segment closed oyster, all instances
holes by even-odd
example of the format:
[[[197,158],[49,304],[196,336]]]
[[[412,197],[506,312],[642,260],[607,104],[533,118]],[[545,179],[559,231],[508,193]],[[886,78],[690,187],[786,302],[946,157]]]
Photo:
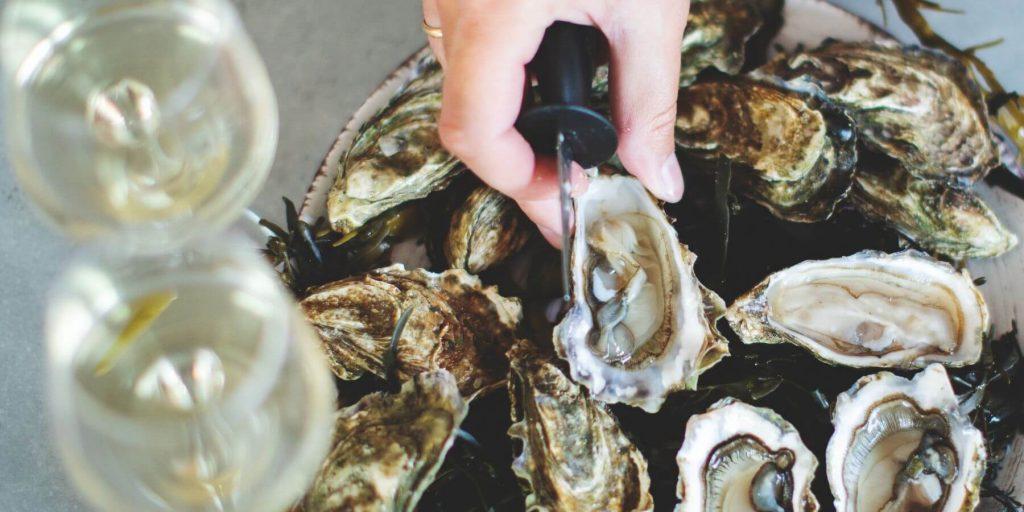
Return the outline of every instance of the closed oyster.
[[[452,268],[462,268],[471,273],[476,274],[500,263],[520,249],[529,237],[529,224],[513,201],[490,187],[480,186],[470,194],[462,205],[455,212],[443,248],[446,257]]]
[[[454,375],[463,394],[468,396],[497,387],[505,381],[508,367],[504,354],[512,344],[522,312],[518,300],[500,296],[495,287],[484,287],[477,277],[455,269],[436,274],[423,270],[406,270],[400,263],[316,288],[300,304],[306,316],[318,331],[335,375],[344,380],[356,379],[367,372],[384,377],[393,333],[403,311],[412,310],[398,339],[394,356],[394,368],[399,379],[406,380],[423,371],[445,369]]]
[[[711,406],[707,412],[693,416],[687,421],[685,437],[676,458],[680,473],[677,494],[681,501],[676,508],[677,512],[783,511],[810,512],[818,510],[818,503],[810,488],[818,462],[815,456],[804,444],[795,428],[787,421],[770,409],[752,406],[732,398],[725,398]]]
[[[712,172],[724,163],[736,167],[733,178],[742,193],[769,209],[776,216],[790,221],[810,222],[826,220],[849,189],[856,161],[856,143],[852,120],[840,109],[823,97],[791,91],[772,84],[746,79],[718,79],[696,84],[681,91],[676,126],[676,144],[687,162]]]
[[[589,388],[594,397],[607,402],[621,402],[653,412],[659,409],[667,394],[675,390],[695,387],[698,375],[728,354],[726,342],[716,330],[715,323],[725,309],[721,299],[698,282],[693,271],[695,256],[678,241],[676,232],[661,209],[636,179],[620,175],[603,175],[592,178],[586,192],[577,199],[571,268],[573,285],[571,307],[554,331],[554,345],[560,357],[568,360],[573,379]]]
[[[468,409],[468,405],[461,397],[454,377],[444,370],[420,373],[404,384],[398,394],[373,393],[339,412],[336,419],[333,447],[308,493],[295,508],[294,512],[411,512],[426,489],[433,480]]]
[[[683,39],[680,78],[680,86],[686,86],[694,82],[701,71],[708,68],[714,68],[729,75],[738,74],[744,64],[746,43],[762,25],[762,16],[759,6],[750,0],[695,0],[691,4]]]
[[[437,118],[440,112],[442,72],[434,57],[427,52],[418,64],[415,76],[390,102],[387,106],[361,127],[352,144],[339,163],[338,175],[328,195],[327,215],[333,229],[342,232],[355,230],[374,217],[404,202],[424,197],[431,192],[445,187],[462,168],[458,161],[443,148],[437,130]]]
[[[762,25],[762,7],[751,0],[695,0],[691,3],[681,49],[680,88],[693,83],[702,71],[711,68],[730,75],[739,73],[745,61],[746,45]],[[597,69],[592,87],[595,94],[602,98],[608,94],[609,71],[606,65]],[[598,104],[607,102],[599,100]]]
[[[916,47],[882,43],[829,41],[818,48],[788,57],[781,56],[763,68],[760,73],[781,77],[795,87],[820,87],[832,100],[849,109],[857,125],[860,139],[869,146],[899,161],[912,175],[934,179],[973,181],[985,175],[999,160],[989,127],[989,120],[983,96],[969,72],[956,60],[938,52]]]
[[[824,362],[853,367],[920,368],[935,362],[951,366],[971,364],[978,360],[989,325],[989,312],[983,297],[966,270],[958,272],[950,265],[915,251],[906,251],[891,255],[874,251],[864,251],[847,257],[805,262],[773,274],[731,305],[726,316],[732,328],[745,343],[791,343],[807,349]]]
[[[905,171],[894,161],[875,158],[868,162],[861,158],[850,197],[853,205],[864,215],[889,225],[924,249],[957,260],[971,258],[999,256],[1017,245],[1017,237],[1006,229],[985,202],[968,187],[952,185],[942,181],[916,178]]]
[[[646,460],[621,430],[615,418],[604,405],[591,398],[585,390],[570,380],[552,361],[553,356],[543,353],[526,341],[519,341],[508,354],[511,364],[509,391],[512,404],[512,424],[508,435],[521,443],[521,450],[513,462],[513,470],[526,487],[526,511],[647,511],[653,509],[653,499],[649,492],[650,481]]]
[[[958,404],[945,370],[941,365],[933,364],[909,380],[884,372],[862,378],[849,390],[838,397],[833,415],[834,432],[826,451],[826,468],[837,511],[845,512],[925,510],[938,512],[971,511],[977,505],[981,480],[984,474],[986,455],[983,436],[958,409]]]

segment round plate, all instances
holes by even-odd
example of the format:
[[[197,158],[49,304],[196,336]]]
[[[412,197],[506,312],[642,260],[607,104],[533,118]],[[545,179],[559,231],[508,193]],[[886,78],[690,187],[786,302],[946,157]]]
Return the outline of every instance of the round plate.
[[[828,37],[847,41],[890,40],[895,39],[882,29],[855,15],[822,0],[786,0],[783,12],[783,25],[770,48],[777,46],[789,51],[799,46],[815,47]],[[401,86],[411,80],[415,62],[430,49],[425,47],[411,56],[386,79],[356,111],[341,133],[318,169],[304,198],[299,214],[308,222],[325,215],[327,195],[337,175],[341,158],[352,142],[359,128],[381,109]],[[982,290],[990,309],[994,328],[997,334],[1011,330],[1013,320],[1019,318],[1024,322],[1024,242],[1010,252],[997,258],[973,260],[968,263],[968,267],[974,277],[985,277],[987,281]],[[1010,231],[1024,237],[1024,202],[1005,191],[981,183],[977,187],[979,193]],[[1019,500],[1024,493],[1024,436],[1018,436],[999,480],[1000,487],[1014,489]]]

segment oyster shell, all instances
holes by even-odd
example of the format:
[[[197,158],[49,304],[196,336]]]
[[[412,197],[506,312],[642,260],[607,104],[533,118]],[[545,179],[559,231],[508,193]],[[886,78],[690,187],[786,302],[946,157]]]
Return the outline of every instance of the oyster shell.
[[[826,449],[826,469],[836,508],[840,512],[923,510],[946,512],[974,510],[979,498],[980,483],[984,474],[986,455],[983,436],[958,410],[958,402],[942,365],[932,364],[909,380],[884,372],[862,378],[849,390],[838,397],[833,416],[835,431]]]
[[[746,45],[762,25],[762,7],[751,0],[695,0],[691,2],[681,49],[680,88],[693,83],[701,72],[710,68],[732,75],[739,73],[745,61]],[[599,99],[594,104],[606,103],[609,84],[609,68],[605,65],[597,68],[591,89]]]
[[[804,262],[771,275],[729,307],[726,317],[732,328],[745,343],[791,343],[807,349],[824,362],[853,367],[920,368],[935,362],[957,367],[978,361],[989,325],[989,312],[983,297],[966,270],[959,272],[949,265],[915,251],[906,251],[891,255],[874,251],[864,251],[851,256]]]
[[[725,398],[712,405],[707,412],[693,416],[687,421],[685,437],[676,458],[680,473],[677,494],[681,501],[676,508],[677,512],[789,511],[810,512],[818,510],[818,503],[810,488],[818,462],[815,456],[804,444],[795,428],[787,421],[770,409],[752,406],[732,398]]]
[[[795,92],[766,82],[726,78],[699,83],[681,91],[676,124],[676,143],[684,158],[698,167],[714,170],[724,161],[739,167],[733,178],[742,193],[766,207],[777,217],[796,222],[811,222],[827,219],[850,188],[856,160],[856,141],[851,118],[823,97]]]
[[[602,175],[592,178],[586,192],[576,200],[575,229],[572,245],[572,301],[570,309],[554,331],[554,344],[559,356],[568,361],[573,379],[589,388],[595,398],[608,402],[621,402],[653,412],[659,409],[667,394],[675,390],[695,387],[698,375],[728,354],[726,342],[716,330],[715,323],[725,309],[721,299],[698,282],[693,271],[694,255],[678,241],[676,232],[661,209],[636,178],[619,175]]]
[[[1005,228],[985,202],[971,188],[953,185],[941,181],[916,178],[904,170],[893,160],[876,158],[867,163],[862,155],[850,197],[855,208],[866,216],[889,225],[924,249],[956,260],[998,256],[1012,249],[1017,243],[1017,237]]]
[[[468,406],[459,393],[455,378],[444,370],[420,373],[404,384],[398,394],[373,393],[339,412],[336,419],[333,447],[308,493],[295,508],[294,512],[412,511],[425,490],[433,480],[455,438],[455,434],[467,412]]]
[[[442,70],[429,51],[419,62],[415,76],[390,102],[387,106],[361,127],[351,146],[341,159],[336,180],[328,194],[327,215],[333,229],[342,232],[355,230],[374,217],[402,203],[424,197],[431,192],[445,187],[464,167],[442,147],[437,129],[437,118],[440,113]]]
[[[385,365],[396,324],[404,309],[412,310],[397,342],[394,364],[398,377],[404,381],[423,371],[445,369],[454,375],[463,394],[468,396],[497,387],[506,380],[508,366],[504,354],[513,342],[522,311],[518,299],[501,297],[495,287],[484,287],[477,277],[455,269],[436,274],[423,270],[406,270],[400,263],[316,288],[301,303],[301,307],[318,332],[335,375],[344,380],[354,380],[367,372],[385,377]]]
[[[857,124],[860,139],[870,147],[898,160],[911,174],[924,178],[973,181],[985,175],[998,161],[998,154],[989,129],[989,120],[982,93],[970,74],[959,62],[938,52],[917,47],[883,43],[845,42],[830,40],[817,49],[796,54],[790,57],[780,56],[760,70],[761,74],[776,75],[796,87],[820,87],[832,100],[849,109]]]
[[[452,268],[462,268],[473,274],[479,273],[503,261],[521,248],[530,236],[529,225],[513,201],[490,187],[481,186],[471,192],[463,204],[455,211],[443,248],[446,257]]]
[[[615,418],[604,405],[591,398],[584,389],[569,379],[553,362],[553,355],[543,353],[526,341],[519,341],[508,354],[511,364],[509,391],[512,404],[512,424],[508,435],[521,443],[521,450],[513,462],[513,470],[526,488],[526,511],[596,510],[607,511],[648,511],[653,509],[653,499],[649,492],[650,481],[646,460],[621,430]]]

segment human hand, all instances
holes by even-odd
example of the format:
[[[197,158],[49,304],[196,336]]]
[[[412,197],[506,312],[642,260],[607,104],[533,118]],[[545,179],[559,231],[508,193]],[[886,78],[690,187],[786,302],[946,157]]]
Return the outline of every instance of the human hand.
[[[618,157],[628,172],[636,176],[655,196],[674,203],[683,196],[683,179],[675,156],[673,136],[682,38],[690,0],[423,0],[424,23],[441,29],[443,36],[427,38],[445,71],[439,130],[442,143],[488,185],[514,199],[550,243],[559,247],[561,231],[557,173],[553,158],[535,155],[527,142],[514,127],[523,98],[527,64],[536,53],[546,28],[556,20],[598,27],[609,41],[612,120],[619,135]],[[585,189],[587,179],[577,165],[573,173],[574,194]]]

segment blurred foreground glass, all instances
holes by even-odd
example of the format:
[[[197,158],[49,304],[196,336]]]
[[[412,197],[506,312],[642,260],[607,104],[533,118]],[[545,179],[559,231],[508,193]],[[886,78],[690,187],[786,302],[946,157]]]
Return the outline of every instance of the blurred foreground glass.
[[[7,134],[14,168],[23,189],[58,227],[79,239],[126,228],[140,239],[159,244],[173,243],[199,232],[210,232],[231,222],[253,198],[265,181],[277,145],[277,104],[264,66],[231,4],[225,0],[8,0],[3,19],[2,44],[7,110]]]
[[[313,331],[260,255],[245,248],[246,242],[222,236],[219,240],[172,255],[125,254],[122,248],[107,246],[86,250],[74,259],[53,290],[46,322],[49,363],[49,392],[51,412],[60,452],[74,481],[99,510],[162,511],[281,511],[305,491],[327,452],[335,405],[334,385]]]

